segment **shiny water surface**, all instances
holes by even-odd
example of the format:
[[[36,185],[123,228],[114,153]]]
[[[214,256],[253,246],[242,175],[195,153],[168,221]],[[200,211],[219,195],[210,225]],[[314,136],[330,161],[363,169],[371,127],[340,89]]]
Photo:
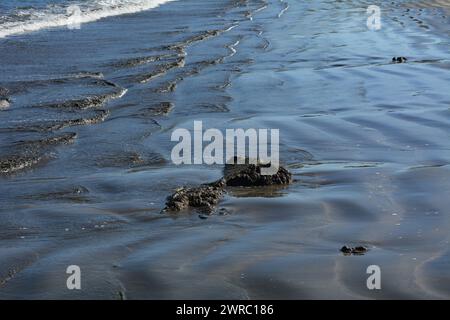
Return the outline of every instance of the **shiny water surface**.
[[[388,1],[382,3],[382,28],[378,31],[367,30],[367,1],[221,0],[178,0],[132,14],[116,15],[81,25],[81,29],[43,27],[34,32],[20,32],[0,38],[0,298],[53,299],[103,298],[108,299],[198,299],[405,298],[450,298],[449,208],[450,204],[450,100],[449,1]],[[193,129],[193,120],[202,120],[206,128],[280,128],[280,160],[294,175],[294,184],[277,190],[258,189],[230,190],[218,207],[223,210],[202,220],[196,212],[161,214],[166,198],[176,187],[214,181],[222,175],[222,166],[174,166],[170,160],[172,131],[177,128]],[[82,291],[66,290],[66,271],[67,265],[79,265],[82,271]],[[382,290],[368,290],[366,268],[374,263],[382,269]],[[369,251],[363,256],[344,256],[338,251],[343,245],[369,247]],[[2,23],[15,22],[11,8],[2,3]],[[391,63],[394,56],[408,57],[407,63]]]

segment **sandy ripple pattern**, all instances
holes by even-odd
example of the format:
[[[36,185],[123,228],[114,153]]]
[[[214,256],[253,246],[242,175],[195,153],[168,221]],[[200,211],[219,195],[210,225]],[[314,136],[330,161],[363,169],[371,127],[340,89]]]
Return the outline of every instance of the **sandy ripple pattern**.
[[[0,41],[4,74],[0,79],[0,101],[5,101],[0,126],[0,298],[133,299],[444,299],[450,298],[449,212],[450,170],[449,11],[448,1],[396,1],[382,2],[382,28],[376,32],[367,29],[367,1],[224,0],[220,1],[183,0],[170,2],[150,11],[94,22],[74,33],[56,29]],[[174,128],[191,128],[193,120],[202,120],[209,128],[281,128],[281,162],[293,175],[293,184],[280,188],[234,188],[224,195],[215,213],[204,218],[193,212],[178,215],[160,214],[167,196],[181,186],[195,186],[221,178],[222,166],[172,166],[170,159],[170,134]],[[84,286],[81,293],[65,289],[66,266],[74,264],[81,266]],[[366,268],[374,264],[382,269],[382,290],[368,290]],[[367,254],[346,256],[339,251],[342,246],[367,246]],[[405,63],[393,63],[392,57],[406,57]],[[28,62],[27,71],[18,66]]]

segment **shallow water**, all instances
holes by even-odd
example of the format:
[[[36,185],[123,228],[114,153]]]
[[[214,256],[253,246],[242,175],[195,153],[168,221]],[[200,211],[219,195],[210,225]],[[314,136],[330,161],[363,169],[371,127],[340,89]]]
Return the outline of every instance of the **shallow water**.
[[[382,5],[382,29],[376,32],[366,29],[368,1],[313,1],[273,0],[221,1],[179,0],[136,14],[114,16],[82,25],[80,30],[54,28],[0,38],[0,99],[8,99],[9,107],[0,109],[0,299],[13,298],[105,298],[109,299],[180,298],[294,299],[307,298],[446,298],[450,296],[449,214],[450,168],[449,11],[449,1],[393,1]],[[214,214],[204,221],[194,211],[178,215],[160,214],[166,198],[176,187],[214,181],[222,175],[221,166],[176,166],[171,163],[171,132],[176,128],[193,128],[193,120],[201,120],[207,128],[280,128],[280,159],[295,176],[292,186],[274,190],[230,190],[220,205],[228,214]],[[66,290],[67,265],[80,265],[82,272],[82,291]],[[382,290],[368,291],[366,268],[374,263],[382,269]],[[344,245],[366,245],[370,251],[362,256],[343,256],[338,250]],[[406,56],[407,63],[391,64],[393,56]]]

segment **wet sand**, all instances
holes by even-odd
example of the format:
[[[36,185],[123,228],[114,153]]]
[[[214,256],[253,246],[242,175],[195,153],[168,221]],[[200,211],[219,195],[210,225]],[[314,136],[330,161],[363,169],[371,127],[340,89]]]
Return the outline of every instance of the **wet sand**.
[[[225,0],[221,1],[184,0],[171,2],[149,11],[113,17],[82,25],[81,30],[52,29],[0,39],[0,101],[8,101],[0,111],[0,299],[425,299],[450,297],[450,259],[449,242],[450,140],[449,41],[450,3],[446,1],[391,1],[382,4],[382,29],[376,32],[366,29],[368,1]],[[221,178],[223,166],[174,166],[170,160],[172,131],[176,128],[193,128],[193,120],[201,120],[208,128],[280,128],[280,160],[293,175],[293,184],[279,188],[232,188],[218,205],[219,212],[201,220],[195,210],[176,214],[161,213],[167,196],[180,186],[197,186]],[[66,290],[66,271],[67,265],[80,265],[82,272],[82,291]],[[382,290],[366,289],[366,267],[379,264],[382,271]],[[339,251],[342,246],[367,246],[367,254],[346,256]],[[404,64],[390,61],[399,55],[409,58]]]

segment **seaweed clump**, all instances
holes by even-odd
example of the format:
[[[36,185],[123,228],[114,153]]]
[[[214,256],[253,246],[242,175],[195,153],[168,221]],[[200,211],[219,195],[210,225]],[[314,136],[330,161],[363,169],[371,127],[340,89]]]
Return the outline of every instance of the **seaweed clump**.
[[[198,187],[190,188],[183,187],[176,190],[175,193],[168,197],[164,211],[182,211],[191,207],[199,209],[199,210],[207,213],[212,212],[221,199],[224,192],[224,186],[225,184],[223,178],[215,183],[202,185]]]
[[[275,185],[289,185],[292,181],[292,174],[286,169],[280,166],[276,174],[270,175],[264,175],[261,173],[261,169],[270,167],[271,164],[249,164],[246,158],[246,164],[226,164],[224,172],[224,177],[227,186],[240,187],[270,186]]]
[[[224,171],[224,177],[215,182],[191,188],[183,187],[176,190],[175,193],[168,197],[164,211],[178,212],[190,208],[195,208],[201,211],[210,213],[214,211],[226,190],[226,187],[258,187],[280,185],[289,185],[292,181],[292,174],[286,169],[280,166],[275,174],[271,175],[263,175],[260,169],[271,166],[268,164],[250,164],[247,158],[244,164],[236,164],[238,158],[235,158],[233,162],[226,165]]]

